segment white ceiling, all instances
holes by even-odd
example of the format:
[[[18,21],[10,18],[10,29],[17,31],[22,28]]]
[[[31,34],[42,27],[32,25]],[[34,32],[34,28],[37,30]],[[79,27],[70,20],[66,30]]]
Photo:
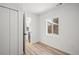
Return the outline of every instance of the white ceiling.
[[[47,11],[55,7],[56,7],[57,3],[27,3],[23,4],[23,9],[28,12],[36,14],[39,14]]]
[[[26,11],[30,13],[39,14],[40,14],[47,11],[53,9],[51,8],[57,7],[55,6],[59,3],[3,3],[1,4],[0,2],[0,6],[1,5],[13,8],[13,9],[17,9]]]
[[[4,6],[10,8],[17,10],[23,10],[23,4],[21,3],[0,3],[1,6]]]

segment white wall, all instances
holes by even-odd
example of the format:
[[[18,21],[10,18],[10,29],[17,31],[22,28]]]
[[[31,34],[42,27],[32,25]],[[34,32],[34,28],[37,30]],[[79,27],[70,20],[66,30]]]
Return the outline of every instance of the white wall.
[[[31,19],[31,26],[30,24],[31,28],[31,39],[32,43],[35,43],[39,41],[38,34],[39,28],[38,24],[39,26],[39,16],[35,14],[29,13],[26,11],[25,10],[26,17],[24,18],[30,17]]]
[[[50,11],[47,12],[40,15],[40,27],[41,25],[40,29],[40,33],[41,41],[48,44],[49,45],[57,48],[65,52],[72,54],[79,54],[79,4],[67,4],[69,5],[65,5],[58,7],[55,8]],[[49,17],[59,17],[59,35],[47,36],[46,35],[46,19]]]

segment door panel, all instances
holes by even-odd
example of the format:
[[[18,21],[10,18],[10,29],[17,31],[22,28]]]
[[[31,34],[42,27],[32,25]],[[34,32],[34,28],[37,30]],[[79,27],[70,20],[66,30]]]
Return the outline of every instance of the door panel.
[[[10,10],[10,54],[13,55],[11,54],[15,55],[18,54],[18,20],[17,16],[18,16],[16,11],[12,10]]]
[[[4,8],[0,7],[0,54],[3,55],[9,54],[9,9]]]
[[[23,19],[24,21],[23,16],[23,12],[19,11],[18,13],[19,17],[19,54],[23,54]]]

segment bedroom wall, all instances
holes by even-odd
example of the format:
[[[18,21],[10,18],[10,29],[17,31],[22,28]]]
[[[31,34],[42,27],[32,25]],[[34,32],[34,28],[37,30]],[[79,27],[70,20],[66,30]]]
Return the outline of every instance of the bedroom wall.
[[[68,4],[66,5],[65,5],[54,8],[51,10],[40,15],[40,32],[41,42],[45,43],[51,46],[59,49],[70,54],[79,54],[79,4]],[[57,35],[53,34],[53,36],[47,36],[46,33],[46,19],[50,17],[59,17],[59,34]]]

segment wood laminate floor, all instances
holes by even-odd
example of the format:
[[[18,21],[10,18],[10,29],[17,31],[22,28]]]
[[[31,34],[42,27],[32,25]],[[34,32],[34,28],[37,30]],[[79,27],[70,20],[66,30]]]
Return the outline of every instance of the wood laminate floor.
[[[25,53],[26,51],[26,55],[66,55],[66,53],[64,53],[52,48],[51,47],[44,44],[40,42],[38,42],[34,44],[28,43],[26,45],[25,51],[26,49]]]

